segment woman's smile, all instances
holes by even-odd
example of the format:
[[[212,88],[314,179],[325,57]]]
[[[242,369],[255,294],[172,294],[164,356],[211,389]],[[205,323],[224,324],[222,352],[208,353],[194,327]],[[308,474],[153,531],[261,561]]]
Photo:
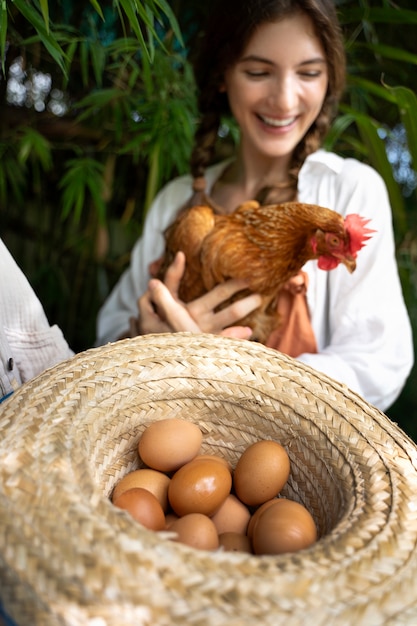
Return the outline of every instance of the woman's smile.
[[[292,125],[293,125],[296,119],[296,116],[292,116],[287,118],[280,119],[260,114],[257,114],[258,118],[267,126],[269,126],[275,129],[281,129],[285,128],[286,129]]]

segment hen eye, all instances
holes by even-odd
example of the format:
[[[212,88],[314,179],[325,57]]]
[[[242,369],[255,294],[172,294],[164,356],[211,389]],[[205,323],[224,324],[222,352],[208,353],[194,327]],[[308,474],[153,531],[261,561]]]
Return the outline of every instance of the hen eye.
[[[328,240],[328,244],[333,247],[335,247],[339,245],[340,243],[340,238],[335,235],[329,235]]]

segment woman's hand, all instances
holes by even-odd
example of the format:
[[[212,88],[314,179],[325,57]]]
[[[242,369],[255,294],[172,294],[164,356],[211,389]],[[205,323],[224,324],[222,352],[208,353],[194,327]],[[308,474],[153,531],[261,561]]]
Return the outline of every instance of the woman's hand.
[[[179,300],[178,295],[179,286],[185,267],[185,255],[179,251],[166,273],[165,284],[156,279],[151,279],[148,286],[148,291],[138,300],[139,318],[131,320],[131,337],[140,334],[187,331],[192,332],[205,332],[240,338],[249,339],[252,331],[249,327],[232,326],[240,319],[261,305],[261,297],[256,294],[249,295],[216,312],[215,309],[223,302],[246,287],[246,282],[239,280],[230,280],[217,286],[212,290],[198,299],[186,304]]]

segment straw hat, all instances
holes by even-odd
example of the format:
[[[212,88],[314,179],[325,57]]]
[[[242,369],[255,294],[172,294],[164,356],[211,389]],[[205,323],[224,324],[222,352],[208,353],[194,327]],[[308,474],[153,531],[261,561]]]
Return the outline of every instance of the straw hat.
[[[393,422],[345,387],[284,355],[257,344],[217,336],[180,334],[141,337],[86,351],[55,367],[20,388],[0,409],[0,602],[19,626],[170,626],[244,626],[417,625],[417,447]],[[306,504],[316,521],[321,539],[308,549],[293,554],[257,557],[245,553],[195,550],[145,529],[108,501],[114,484],[127,472],[138,467],[136,446],[143,429],[151,422],[174,415],[198,423],[203,433],[203,451],[223,454],[233,465],[249,443],[268,437],[286,446],[291,460],[291,476],[285,494]]]

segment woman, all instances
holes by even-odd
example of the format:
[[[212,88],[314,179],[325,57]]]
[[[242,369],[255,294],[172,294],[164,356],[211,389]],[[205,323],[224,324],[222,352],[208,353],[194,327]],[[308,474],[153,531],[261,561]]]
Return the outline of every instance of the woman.
[[[73,352],[69,347],[60,330],[56,325],[50,326],[42,306],[26,278],[0,238],[0,395],[0,403],[12,394],[17,387],[59,362],[72,356]]]
[[[343,42],[333,3],[328,0],[234,0],[218,3],[212,12],[195,66],[201,117],[191,161],[191,174],[172,181],[157,196],[146,221],[142,238],[133,248],[131,264],[100,311],[98,321],[98,344],[130,334],[186,330],[250,336],[249,329],[233,326],[244,314],[260,305],[256,293],[218,313],[214,312],[216,305],[243,287],[238,281],[229,281],[198,300],[186,305],[178,301],[176,293],[184,266],[184,256],[179,252],[163,284],[150,279],[153,261],[163,253],[164,245],[163,232],[183,206],[208,202],[220,212],[230,213],[244,201],[256,198],[267,204],[292,200],[330,207],[341,214],[359,213],[370,219],[376,233],[361,252],[356,272],[349,276],[342,267],[328,273],[320,271],[314,262],[307,263],[297,280],[307,285],[306,306],[298,324],[290,322],[296,311],[300,311],[300,295],[294,297],[285,328],[307,330],[303,347],[293,356],[340,381],[357,391],[368,401],[385,410],[398,396],[410,371],[413,360],[411,329],[401,290],[395,258],[391,213],[385,184],[372,168],[353,159],[345,159],[320,149],[331,122],[344,86],[345,66]],[[210,167],[221,116],[230,109],[240,128],[240,142],[234,158]]]

